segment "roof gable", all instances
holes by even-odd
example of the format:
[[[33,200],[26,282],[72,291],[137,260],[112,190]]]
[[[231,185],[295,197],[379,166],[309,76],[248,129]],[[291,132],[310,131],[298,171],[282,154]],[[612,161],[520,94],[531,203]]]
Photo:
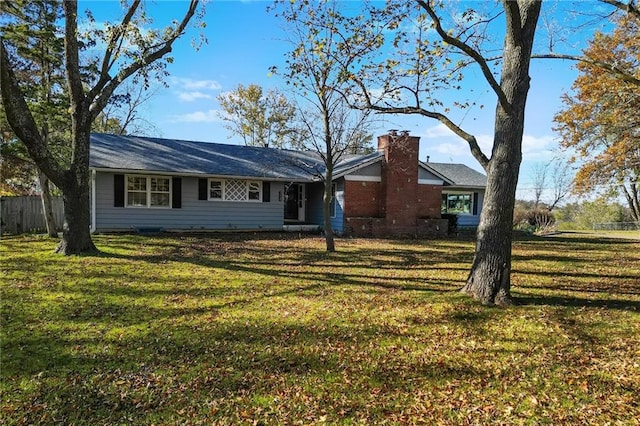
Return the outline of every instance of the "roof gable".
[[[486,176],[483,174],[463,164],[439,163],[428,162],[428,163],[421,162],[421,166],[439,176],[445,181],[445,185],[461,187],[482,188],[486,187]]]

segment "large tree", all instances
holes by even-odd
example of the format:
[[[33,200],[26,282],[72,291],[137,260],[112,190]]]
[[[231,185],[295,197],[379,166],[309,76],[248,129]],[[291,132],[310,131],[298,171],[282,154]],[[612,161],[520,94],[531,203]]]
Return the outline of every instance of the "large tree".
[[[79,37],[77,1],[63,1],[64,25],[63,31],[65,75],[69,98],[71,130],[71,157],[69,165],[64,164],[54,157],[41,136],[32,111],[26,101],[15,70],[15,59],[11,57],[5,45],[4,38],[0,39],[0,90],[8,121],[14,132],[27,148],[30,156],[38,166],[61,191],[63,196],[65,221],[62,239],[56,251],[66,254],[93,252],[97,251],[90,234],[90,202],[89,140],[92,123],[108,103],[116,89],[126,80],[135,76],[145,79],[153,72],[162,72],[165,62],[161,60],[171,52],[174,42],[183,35],[188,24],[197,12],[199,0],[191,0],[182,19],[161,30],[147,30],[151,23],[141,4],[141,0],[134,0],[127,6],[120,23],[108,23],[96,33],[104,40],[105,48],[101,55],[95,57],[86,64],[81,63],[80,48],[85,41]]]
[[[376,51],[355,61],[355,65],[345,71],[360,86],[361,94],[355,105],[382,113],[413,114],[437,120],[466,142],[472,154],[487,173],[487,184],[477,237],[474,259],[463,291],[485,304],[513,304],[510,290],[512,219],[520,165],[522,160],[522,142],[525,119],[525,108],[530,85],[529,67],[542,5],[542,0],[504,0],[500,2],[465,2],[455,3],[437,0],[416,0],[411,2],[391,1],[382,7],[370,6],[368,24],[357,23],[348,33],[348,51],[355,56],[375,41],[379,44]],[[476,138],[463,124],[482,91],[492,94],[495,101],[494,136],[491,152],[483,152]],[[611,64],[601,63],[602,67],[624,79],[635,80]],[[624,3],[605,1],[619,8],[625,8]],[[363,27],[369,33],[363,36]]]
[[[635,220],[640,221],[640,89],[630,78],[624,79],[593,63],[607,63],[616,64],[617,69],[640,80],[640,19],[628,15],[617,18],[615,30],[610,34],[597,33],[583,54],[589,60],[576,63],[580,74],[572,86],[574,92],[563,96],[564,109],[555,116],[556,129],[561,135],[561,147],[575,153],[571,160],[580,167],[574,179],[574,190],[579,194],[592,193],[602,187],[613,187],[623,194]]]
[[[368,134],[369,118],[369,110],[354,111],[350,108],[345,95],[349,93],[351,83],[344,72],[345,67],[349,68],[349,62],[357,58],[344,49],[346,45],[336,29],[345,27],[345,19],[337,13],[338,2],[332,1],[308,2],[293,2],[276,0],[275,7],[276,13],[285,21],[293,49],[287,53],[287,68],[281,71],[286,81],[299,97],[298,105],[301,140],[305,147],[317,153],[324,165],[324,170],[319,176],[324,184],[323,201],[323,222],[327,252],[335,251],[334,233],[331,223],[331,205],[333,197],[332,188],[334,168],[346,152],[362,144],[364,136]]]
[[[350,51],[356,51],[371,40],[378,40],[378,50],[352,71],[354,79],[361,87],[360,107],[384,113],[415,114],[438,120],[468,143],[470,150],[487,174],[487,184],[478,231],[474,260],[463,291],[486,304],[512,304],[510,289],[512,222],[518,173],[522,157],[522,143],[526,100],[530,85],[529,67],[541,2],[534,0],[503,1],[501,6],[493,3],[459,4],[466,9],[450,9],[451,3],[419,0],[414,2],[390,2],[383,8],[371,8],[370,35],[364,38],[356,27],[351,30],[357,35],[349,39]],[[462,99],[459,93],[464,83],[465,71],[473,65],[496,100],[494,141],[491,154],[483,153],[474,135],[462,128],[457,110],[467,110],[474,102]],[[490,24],[500,20],[503,27],[501,53],[497,55],[486,48],[487,42],[495,49],[495,41],[488,38],[498,33],[488,31]]]
[[[246,146],[270,146],[278,148],[295,144],[294,118],[296,114],[295,105],[287,99],[285,95],[274,89],[265,92],[261,86],[256,84],[250,84],[246,87],[240,83],[234,90],[219,95],[217,99],[222,109],[220,117],[228,123],[224,126],[234,135],[240,136]]]
[[[62,5],[54,0],[29,1],[23,0],[0,3],[0,9],[5,17],[0,27],[6,47],[14,58],[14,70],[20,77],[22,90],[44,145],[65,165],[69,157],[68,146],[69,126],[65,116],[69,107],[68,98],[65,99],[63,58],[64,46],[57,33],[57,22],[62,16]],[[52,237],[58,237],[58,225],[55,223],[50,181],[44,172],[37,167],[28,157],[25,150],[16,141],[15,134],[11,131],[3,148],[15,164],[32,164],[38,181],[48,235]],[[3,123],[6,115],[3,110]]]

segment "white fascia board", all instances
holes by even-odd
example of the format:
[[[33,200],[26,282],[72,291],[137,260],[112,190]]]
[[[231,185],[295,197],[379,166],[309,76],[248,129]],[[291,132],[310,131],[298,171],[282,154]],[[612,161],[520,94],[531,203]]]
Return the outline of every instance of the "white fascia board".
[[[418,179],[418,184],[427,185],[443,185],[444,183],[444,181],[443,180],[433,179]]]
[[[479,190],[483,191],[486,190],[486,186],[469,186],[471,185],[461,186],[452,185],[450,186],[445,186],[443,189],[444,192],[449,191],[457,191],[462,192],[472,190]]]
[[[374,182],[381,182],[381,177],[379,176],[374,176],[354,175],[348,175],[344,176],[345,181],[355,181]]]

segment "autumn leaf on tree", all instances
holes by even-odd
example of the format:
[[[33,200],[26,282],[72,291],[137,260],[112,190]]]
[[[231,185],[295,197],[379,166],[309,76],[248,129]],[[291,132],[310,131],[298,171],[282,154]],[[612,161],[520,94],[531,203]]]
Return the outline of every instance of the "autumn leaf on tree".
[[[577,67],[581,73],[572,86],[575,93],[563,95],[564,108],[555,116],[556,128],[562,138],[560,147],[575,153],[571,161],[580,165],[574,181],[574,191],[579,194],[591,193],[601,186],[610,186],[619,190],[625,197],[635,220],[640,220],[640,208],[638,188],[640,173],[640,87],[590,62],[580,62]],[[597,33],[585,51],[585,56],[590,60],[612,64],[625,73],[640,79],[640,20],[634,16],[628,15],[617,18],[615,31],[611,34]]]

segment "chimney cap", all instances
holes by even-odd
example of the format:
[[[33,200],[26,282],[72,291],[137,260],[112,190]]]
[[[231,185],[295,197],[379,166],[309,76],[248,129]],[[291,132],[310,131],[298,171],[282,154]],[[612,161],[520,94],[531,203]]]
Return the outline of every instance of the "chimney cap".
[[[396,129],[390,129],[388,132],[389,134],[393,136],[397,136],[397,134],[398,130]]]
[[[402,136],[407,136],[409,135],[409,131],[407,130],[402,130],[401,133]]]

